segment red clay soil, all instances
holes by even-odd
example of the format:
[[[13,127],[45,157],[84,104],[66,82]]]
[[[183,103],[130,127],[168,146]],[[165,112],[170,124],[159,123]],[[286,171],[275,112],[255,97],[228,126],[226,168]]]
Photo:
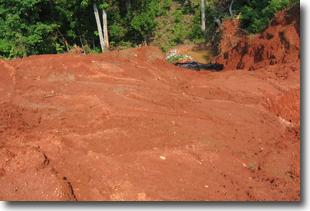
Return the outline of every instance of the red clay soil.
[[[5,201],[62,200],[93,201],[97,200],[116,201],[130,200],[173,201],[300,201],[300,69],[299,60],[291,62],[287,55],[276,63],[260,68],[250,71],[246,69],[228,68],[220,72],[203,71],[197,72],[192,70],[179,68],[167,63],[162,52],[154,47],[146,47],[94,55],[67,54],[31,56],[27,58],[8,61],[0,60],[0,160],[0,199]],[[293,30],[289,25],[283,32]]]
[[[270,25],[263,33],[256,35],[251,35],[242,39],[236,30],[238,20],[236,18],[234,21],[228,20],[223,23],[224,27],[223,31],[228,33],[224,35],[226,43],[222,48],[225,48],[229,44],[235,44],[231,50],[223,52],[220,57],[213,59],[212,62],[217,62],[223,64],[226,70],[233,69],[254,70],[265,67],[269,65],[279,64],[298,63],[300,60],[300,5],[296,4],[291,6],[291,7],[277,13],[273,20],[268,24]],[[234,40],[239,41],[236,45]],[[231,34],[235,34],[232,38]]]

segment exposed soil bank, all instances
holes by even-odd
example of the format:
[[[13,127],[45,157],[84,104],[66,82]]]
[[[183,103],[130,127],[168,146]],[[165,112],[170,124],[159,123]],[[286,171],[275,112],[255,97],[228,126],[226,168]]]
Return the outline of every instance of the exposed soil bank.
[[[235,46],[235,47],[228,51],[223,53],[218,57],[213,59],[212,62],[216,62],[224,64],[226,70],[233,69],[254,70],[265,67],[269,65],[296,63],[300,63],[300,5],[298,4],[293,5],[293,6],[278,13],[270,23],[270,26],[262,33],[256,36],[249,36],[240,40]]]

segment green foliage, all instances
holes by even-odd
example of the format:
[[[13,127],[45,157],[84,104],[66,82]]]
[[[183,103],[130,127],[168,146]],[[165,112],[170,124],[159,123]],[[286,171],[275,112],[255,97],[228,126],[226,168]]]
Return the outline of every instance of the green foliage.
[[[61,45],[61,44],[56,42],[55,45],[57,53],[63,53],[64,51],[65,45]]]
[[[133,45],[132,44],[131,42],[121,42],[120,44],[120,48],[121,50],[129,48]]]
[[[172,5],[172,0],[163,0],[160,6],[161,6],[161,11],[167,11],[165,12],[169,11]]]
[[[156,17],[160,15],[159,9],[160,1],[160,0],[138,0],[133,2],[132,6],[133,12],[133,17],[129,23],[128,34],[129,35],[136,38],[135,42],[143,40],[145,42],[149,42],[150,38],[152,37],[156,27],[158,23],[155,19]]]
[[[44,4],[44,1],[37,0],[29,1],[13,0],[11,1],[0,1],[0,53],[4,58],[21,57],[25,56],[31,52],[35,51],[34,46],[35,46],[43,42],[47,37],[49,33],[53,28],[53,24],[49,23],[42,23],[40,20],[40,4]]]
[[[163,52],[167,52],[167,51],[169,48],[169,46],[168,46],[163,43],[161,49]]]
[[[0,58],[7,58],[22,57],[32,54],[61,53],[67,52],[67,48],[75,44],[89,50],[86,52],[100,52],[98,33],[93,8],[93,3],[97,3],[99,10],[99,16],[102,17],[102,8],[106,9],[109,41],[112,49],[116,47],[123,49],[145,43],[150,44],[155,38],[164,52],[172,46],[184,43],[196,43],[207,42],[215,44],[219,42],[220,34],[218,30],[218,26],[215,22],[215,17],[221,20],[231,17],[228,10],[231,0],[208,0],[205,5],[207,35],[201,29],[201,12],[200,1],[196,0],[186,3],[182,0],[131,0],[131,8],[126,8],[126,1],[110,0],[102,1],[94,0],[0,0]],[[254,33],[260,32],[267,26],[271,18],[279,11],[289,6],[293,3],[299,3],[299,0],[239,0],[234,2],[233,12],[240,15],[242,22],[242,28]]]
[[[107,19],[109,37],[110,43],[111,41],[113,45],[116,45],[123,40],[126,35],[126,31],[123,26],[120,13],[112,8],[112,9],[107,11]]]
[[[103,8],[106,9],[109,7],[109,4],[105,3],[103,4],[99,4],[98,8],[101,9]]]
[[[182,10],[174,10],[173,13],[174,23],[179,23],[183,21],[183,19]]]
[[[159,37],[161,37],[163,33],[160,31],[155,34]]]
[[[97,47],[94,49],[90,49],[90,53],[102,53],[102,51],[101,47]]]
[[[195,6],[196,8],[200,5],[198,4],[192,5],[190,1],[189,2],[189,3],[182,5],[184,6],[179,9],[181,10],[183,14],[189,14],[194,15],[196,11]]]
[[[294,3],[299,3],[299,0],[263,0],[259,1],[253,0],[244,0],[242,1],[238,1],[235,3],[236,9],[237,7],[236,11],[241,13],[240,18],[242,21],[242,28],[246,29],[252,33],[256,33],[260,32],[265,29],[268,25],[269,22],[279,10],[282,10]]]

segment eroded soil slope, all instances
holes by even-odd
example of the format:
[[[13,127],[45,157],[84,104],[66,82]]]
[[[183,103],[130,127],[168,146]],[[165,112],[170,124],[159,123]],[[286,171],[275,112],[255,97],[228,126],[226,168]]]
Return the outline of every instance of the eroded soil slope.
[[[162,53],[154,47],[147,47],[87,56],[75,54],[31,56],[25,59],[9,61],[0,60],[0,187],[0,200],[141,200],[231,200],[300,200],[300,93],[299,22],[285,21],[284,17],[296,17],[283,12],[274,19],[279,20],[261,35],[248,42],[242,41],[234,48],[217,59],[226,66],[222,72],[196,71],[176,67],[167,63]]]
[[[226,70],[233,69],[254,70],[271,65],[280,64],[300,63],[300,4],[295,4],[290,7],[277,13],[275,17],[270,21],[269,26],[262,34],[252,35],[245,37],[242,36],[242,31],[237,29],[238,18],[233,21],[229,19],[224,22],[223,25],[224,26],[222,35],[225,39],[221,50],[225,49],[226,46],[230,46],[234,48],[223,52],[218,58],[214,58],[212,62],[217,62],[223,64]],[[286,71],[281,71],[276,74],[282,74],[281,76],[285,77]]]
[[[0,174],[0,200],[201,200],[300,200],[300,118],[299,114],[300,88],[300,67],[297,63],[270,66],[253,71],[239,70],[227,70],[219,72],[197,71],[178,68],[166,62],[163,54],[157,48],[147,47],[94,55],[43,55],[8,61],[0,60],[0,157],[1,161]],[[277,72],[288,71],[286,77],[278,77]]]

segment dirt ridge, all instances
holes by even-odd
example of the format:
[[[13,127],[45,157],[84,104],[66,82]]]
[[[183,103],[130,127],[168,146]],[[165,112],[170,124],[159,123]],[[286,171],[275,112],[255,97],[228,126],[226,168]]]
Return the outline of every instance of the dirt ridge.
[[[278,12],[276,16],[271,21],[268,28],[262,33],[255,35],[250,35],[241,39],[239,37],[231,39],[237,39],[240,41],[232,47],[232,48],[225,52],[217,58],[213,58],[212,62],[216,62],[224,64],[225,69],[234,69],[255,70],[269,65],[293,63],[300,63],[300,4],[295,4],[290,7],[282,11]],[[231,20],[227,20],[227,22],[232,22]]]

